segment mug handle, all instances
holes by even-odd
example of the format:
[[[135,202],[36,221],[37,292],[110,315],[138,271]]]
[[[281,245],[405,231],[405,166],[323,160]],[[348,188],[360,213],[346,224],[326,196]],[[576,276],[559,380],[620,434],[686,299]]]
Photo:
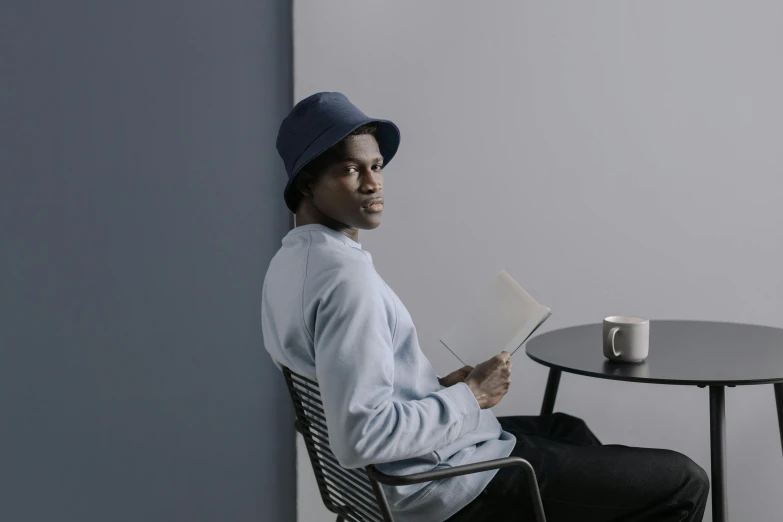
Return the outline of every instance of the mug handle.
[[[620,351],[619,353],[615,347],[614,340],[617,333],[620,329],[619,327],[612,327],[607,334],[607,342],[612,351],[613,355],[618,358],[622,356]]]

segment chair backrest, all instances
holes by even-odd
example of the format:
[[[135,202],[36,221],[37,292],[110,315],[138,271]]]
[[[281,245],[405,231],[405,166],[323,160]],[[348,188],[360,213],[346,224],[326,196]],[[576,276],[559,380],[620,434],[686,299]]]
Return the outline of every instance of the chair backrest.
[[[293,372],[283,366],[283,371],[294,406],[297,420],[297,429],[303,436],[323,502],[327,509],[351,522],[383,522],[391,519],[388,513],[385,517],[381,509],[386,502],[377,482],[371,480],[363,469],[346,469],[340,465],[330,449],[326,420],[318,384],[314,381]]]

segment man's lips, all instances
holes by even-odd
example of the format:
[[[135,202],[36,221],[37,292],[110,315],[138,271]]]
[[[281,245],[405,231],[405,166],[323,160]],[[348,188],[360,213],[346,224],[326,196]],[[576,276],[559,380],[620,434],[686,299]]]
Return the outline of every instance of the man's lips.
[[[362,208],[373,210],[379,209],[383,207],[383,202],[384,202],[383,198],[374,198],[369,201],[362,206]]]

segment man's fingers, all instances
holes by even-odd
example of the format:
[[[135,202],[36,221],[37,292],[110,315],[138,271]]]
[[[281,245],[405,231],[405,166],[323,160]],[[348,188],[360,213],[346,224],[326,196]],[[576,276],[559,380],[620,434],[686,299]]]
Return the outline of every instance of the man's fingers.
[[[502,351],[501,353],[496,356],[495,357],[503,362],[508,362],[510,357],[510,353],[506,351]]]

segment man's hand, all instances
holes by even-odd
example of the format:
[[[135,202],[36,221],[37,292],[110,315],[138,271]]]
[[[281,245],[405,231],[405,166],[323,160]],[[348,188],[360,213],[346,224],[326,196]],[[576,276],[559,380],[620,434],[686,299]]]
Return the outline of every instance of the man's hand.
[[[477,365],[464,381],[466,385],[470,388],[476,398],[479,405],[482,409],[490,408],[496,405],[505,395],[509,388],[511,380],[511,372],[512,364],[509,360],[510,356],[508,352],[504,351],[489,360]]]
[[[438,378],[440,384],[445,387],[449,387],[464,381],[473,370],[474,368],[471,366],[465,366],[443,377]]]

